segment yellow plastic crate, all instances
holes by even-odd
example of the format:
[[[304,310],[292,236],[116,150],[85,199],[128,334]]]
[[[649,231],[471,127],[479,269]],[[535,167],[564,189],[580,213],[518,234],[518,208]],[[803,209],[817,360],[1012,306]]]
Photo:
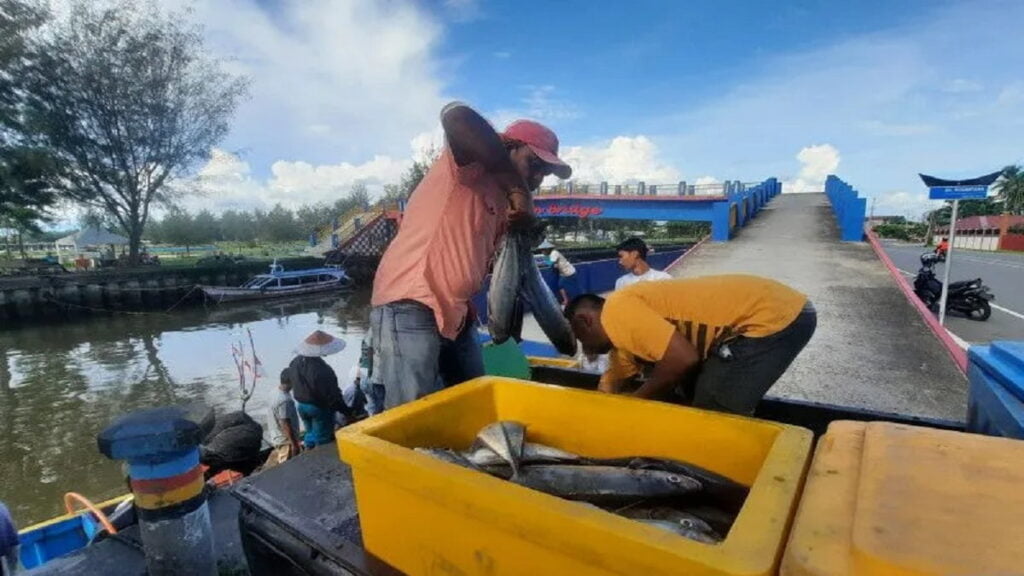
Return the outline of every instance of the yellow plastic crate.
[[[340,457],[351,466],[364,541],[368,551],[408,574],[513,575],[608,575],[612,574],[767,575],[776,571],[807,463],[812,437],[808,429],[624,397],[485,376],[389,411],[337,432]],[[717,546],[698,543],[640,523],[538,492],[413,451],[420,446],[467,448],[480,428],[496,420],[516,420],[526,424],[529,439],[587,456],[608,458],[632,455],[673,458],[696,464],[752,486],[747,500],[726,540]]]
[[[887,423],[834,422],[820,440],[801,500],[781,569],[783,576],[995,575],[1024,573],[1024,443],[1020,441]]]

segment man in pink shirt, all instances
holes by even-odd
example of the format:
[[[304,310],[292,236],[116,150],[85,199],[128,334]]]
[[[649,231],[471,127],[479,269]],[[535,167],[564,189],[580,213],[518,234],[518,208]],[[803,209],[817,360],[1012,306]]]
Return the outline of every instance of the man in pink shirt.
[[[468,301],[479,291],[493,256],[509,227],[528,226],[534,221],[531,193],[547,175],[554,174],[563,179],[571,176],[571,168],[557,157],[558,139],[553,132],[539,123],[523,120],[513,122],[500,136],[482,116],[464,104],[455,102],[442,109],[441,121],[447,140],[446,148],[411,195],[398,234],[382,257],[374,282],[371,317],[371,339],[374,352],[374,369],[371,377],[379,404],[388,409],[483,374],[482,356],[476,333],[476,319]]]

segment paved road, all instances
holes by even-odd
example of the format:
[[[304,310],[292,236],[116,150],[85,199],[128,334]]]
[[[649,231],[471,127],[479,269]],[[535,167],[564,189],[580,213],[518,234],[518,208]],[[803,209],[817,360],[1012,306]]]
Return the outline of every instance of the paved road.
[[[971,320],[951,314],[947,317],[946,326],[955,336],[969,343],[985,343],[995,340],[1024,340],[1024,254],[1000,252],[962,251],[954,252],[951,281],[981,277],[996,296],[992,315],[988,321],[982,322]],[[928,249],[919,245],[885,240],[882,245],[896,266],[911,280],[920,266],[919,256]],[[945,271],[943,262],[936,265],[936,274],[941,279]]]

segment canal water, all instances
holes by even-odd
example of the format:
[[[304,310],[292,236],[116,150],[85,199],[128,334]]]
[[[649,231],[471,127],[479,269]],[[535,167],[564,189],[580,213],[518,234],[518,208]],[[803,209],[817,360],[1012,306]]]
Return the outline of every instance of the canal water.
[[[265,369],[246,411],[265,427],[268,404],[276,389],[279,372],[294,357],[293,347],[313,330],[321,329],[347,341],[344,351],[326,358],[343,384],[359,355],[360,343],[368,328],[369,291],[357,291],[346,294],[269,303],[227,305],[181,309],[169,314],[140,314],[85,318],[65,323],[0,328],[0,499],[8,505],[20,528],[63,512],[62,494],[75,490],[96,502],[127,492],[122,465],[106,459],[97,451],[96,434],[116,417],[136,409],[198,401],[203,402],[221,412],[241,409],[239,378],[230,348],[242,342],[248,351],[248,333],[251,329],[256,352]]]

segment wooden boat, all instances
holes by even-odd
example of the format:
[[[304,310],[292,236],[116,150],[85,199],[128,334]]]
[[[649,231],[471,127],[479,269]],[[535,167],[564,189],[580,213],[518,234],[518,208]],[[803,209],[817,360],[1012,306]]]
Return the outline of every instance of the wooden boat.
[[[256,300],[327,292],[352,286],[353,281],[341,267],[327,267],[287,271],[275,262],[271,265],[269,273],[257,275],[239,287],[215,286],[207,286],[203,285],[199,287],[206,297],[218,303],[248,300]]]
[[[310,542],[335,542],[327,548],[344,559],[349,573],[370,576],[392,573],[341,534],[325,532],[317,519],[309,515],[285,514],[269,522],[253,511],[253,503],[263,497],[260,492],[251,490],[235,497],[244,501],[245,514],[239,514],[237,504],[230,508],[231,518],[218,518],[221,509],[210,506],[217,526],[229,526],[231,530],[251,530],[254,524],[291,543],[288,547],[257,546],[255,554],[266,563],[264,571],[277,566],[302,566],[308,563],[329,564],[337,559],[315,560],[319,555],[310,552]],[[524,341],[517,345],[511,341],[499,346],[485,346],[484,359],[488,374],[522,378],[553,385],[583,389],[596,389],[599,374],[579,370],[577,361],[559,355],[549,343]],[[306,507],[322,507],[324,500],[310,500],[308,491],[297,491],[293,488],[300,479],[323,487],[323,496],[333,505],[344,506],[350,516],[331,520],[334,524],[355,523],[352,488],[346,466],[338,460],[336,446],[321,447],[273,469],[273,484],[281,484],[285,478],[283,493],[291,495],[288,502],[270,501],[270,509],[279,512],[299,501]],[[20,531],[21,559],[24,567],[36,567],[55,557],[83,550],[103,528],[93,508],[108,513],[130,494],[83,510],[79,510]],[[806,427],[817,436],[822,434],[833,420],[882,421],[960,431],[964,431],[964,423],[767,396],[759,405],[755,417]],[[210,480],[217,487],[229,486],[240,480],[238,473],[224,472],[225,477]],[[75,574],[92,573],[88,567],[91,557],[83,556],[83,568]],[[142,553],[141,549],[128,552],[136,564],[141,564]],[[109,554],[112,544],[102,544],[106,551],[96,550],[95,555]],[[481,334],[481,342],[490,341],[489,336]],[[262,473],[258,472],[254,476],[261,479]]]

